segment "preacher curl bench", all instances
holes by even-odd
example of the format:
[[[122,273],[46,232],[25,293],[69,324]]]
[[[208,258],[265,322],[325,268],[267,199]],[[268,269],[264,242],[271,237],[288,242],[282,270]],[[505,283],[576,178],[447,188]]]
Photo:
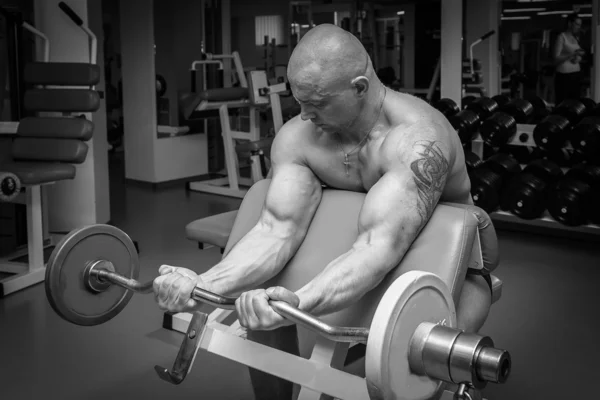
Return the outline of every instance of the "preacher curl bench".
[[[225,297],[196,288],[193,298],[218,308],[209,315],[204,312],[165,314],[164,327],[186,333],[172,370],[157,366],[155,370],[161,379],[177,385],[185,379],[201,349],[296,383],[300,386],[299,400],[320,399],[327,396],[342,399],[481,399],[480,391],[489,382],[504,383],[510,374],[511,362],[508,352],[495,347],[491,338],[477,334],[478,328],[457,320],[457,310],[466,310],[487,315],[489,308],[500,296],[501,282],[490,275],[498,263],[496,235],[488,216],[478,207],[439,203],[427,225],[414,242],[398,267],[391,271],[378,286],[346,309],[317,319],[283,302],[270,302],[275,310],[298,325],[301,348],[308,349],[305,355],[297,356],[248,340],[237,322],[225,323],[235,308],[235,298]],[[121,311],[135,292],[152,293],[152,282],[142,284],[136,281],[139,271],[139,259],[130,238],[113,226],[95,225],[76,230],[69,234],[54,251],[47,269],[46,292],[51,305],[62,318],[79,325],[95,325],[109,320]],[[305,239],[293,258],[279,275],[265,283],[263,287],[278,285],[296,291],[320,272],[329,262],[350,249],[357,236],[357,220],[365,194],[326,189]],[[254,184],[242,202],[225,249],[226,255],[258,221],[270,181],[266,179]],[[494,296],[464,298],[462,289],[469,282],[468,275],[491,276]],[[363,346],[365,353],[365,377],[343,371],[349,349]]]

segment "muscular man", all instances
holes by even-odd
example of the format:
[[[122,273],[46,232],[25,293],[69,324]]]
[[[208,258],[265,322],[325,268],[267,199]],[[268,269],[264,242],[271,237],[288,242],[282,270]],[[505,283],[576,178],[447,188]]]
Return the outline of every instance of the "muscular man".
[[[240,324],[249,329],[248,338],[291,352],[297,352],[295,327],[269,307],[268,299],[285,301],[315,316],[325,315],[346,308],[379,284],[390,270],[397,266],[412,243],[427,222],[439,201],[472,204],[469,181],[459,138],[444,116],[420,99],[388,89],[377,78],[369,57],[361,43],[351,34],[335,26],[326,24],[315,27],[303,37],[289,60],[288,75],[292,93],[301,106],[301,114],[285,124],[275,138],[272,148],[272,178],[262,213],[258,222],[217,265],[199,276],[188,270],[162,265],[154,286],[159,307],[174,312],[187,312],[200,306],[189,297],[195,286],[224,295],[240,295],[236,307]],[[333,188],[367,193],[358,221],[359,235],[351,250],[331,262],[311,281],[295,293],[281,287],[256,290],[258,286],[276,275],[284,268],[301,244],[321,199],[322,185]],[[251,369],[251,375],[257,399],[282,399],[291,397],[292,384]],[[465,284],[461,302],[475,297],[490,300],[490,290],[483,278],[470,276]],[[480,327],[487,310],[480,315],[459,315],[459,324]]]

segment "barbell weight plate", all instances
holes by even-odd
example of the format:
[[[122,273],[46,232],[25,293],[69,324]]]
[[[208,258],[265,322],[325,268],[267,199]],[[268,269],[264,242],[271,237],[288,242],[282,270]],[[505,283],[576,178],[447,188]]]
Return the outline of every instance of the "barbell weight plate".
[[[116,273],[132,279],[137,279],[139,274],[139,259],[134,244],[127,234],[116,227],[100,224],[87,226],[73,231],[63,238],[58,244],[52,253],[46,268],[45,286],[47,298],[55,312],[65,320],[77,325],[90,326],[101,324],[108,321],[122,311],[132,297],[133,292],[117,285],[112,285],[100,292],[96,292],[88,288],[85,282],[84,273],[87,266],[96,261],[104,260],[111,263]]]
[[[434,274],[421,271],[409,271],[397,278],[384,293],[374,314],[370,328],[365,359],[365,372],[371,399],[419,400],[432,398],[443,389],[444,384],[439,381],[413,373],[410,368],[408,355],[412,337],[419,325],[424,322],[440,323],[450,327],[456,327],[456,311],[450,291],[442,280]]]

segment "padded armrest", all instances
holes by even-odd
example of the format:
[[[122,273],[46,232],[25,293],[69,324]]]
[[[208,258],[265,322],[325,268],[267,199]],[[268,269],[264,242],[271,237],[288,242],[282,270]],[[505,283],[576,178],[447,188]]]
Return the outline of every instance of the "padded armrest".
[[[465,209],[472,213],[478,222],[478,229],[481,246],[482,258],[483,258],[482,273],[488,274],[495,270],[499,263],[499,255],[497,235],[493,224],[488,214],[482,209],[474,205],[468,205],[453,203],[446,203],[449,205]]]

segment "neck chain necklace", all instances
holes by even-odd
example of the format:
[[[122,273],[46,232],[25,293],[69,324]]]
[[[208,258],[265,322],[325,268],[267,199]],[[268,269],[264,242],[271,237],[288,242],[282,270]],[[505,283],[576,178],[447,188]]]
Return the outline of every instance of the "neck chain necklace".
[[[367,132],[367,134],[361,140],[356,147],[354,147],[351,151],[346,153],[343,149],[340,142],[338,142],[338,146],[342,152],[344,156],[344,161],[342,162],[345,167],[346,176],[349,176],[349,168],[351,164],[348,157],[353,154],[356,150],[360,148],[367,138],[371,132],[373,128]],[[379,110],[377,118],[375,124],[379,118],[387,92],[384,86],[384,95],[383,95],[379,106]]]

